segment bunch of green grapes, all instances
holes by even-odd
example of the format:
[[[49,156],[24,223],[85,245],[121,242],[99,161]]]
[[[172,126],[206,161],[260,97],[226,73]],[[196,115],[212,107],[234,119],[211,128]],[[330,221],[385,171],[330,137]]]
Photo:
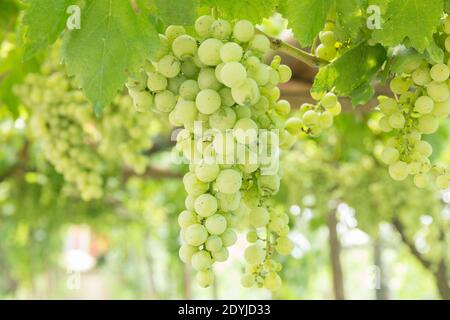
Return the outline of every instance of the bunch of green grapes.
[[[318,136],[326,129],[332,127],[334,121],[334,117],[338,116],[341,113],[342,107],[337,97],[333,92],[321,93],[311,92],[311,96],[318,102],[316,104],[306,103],[302,104],[298,111],[290,118],[286,121],[286,130],[294,135],[299,134],[304,134],[312,136]]]
[[[250,266],[241,283],[248,288],[254,285],[276,291],[282,282],[277,273],[281,266],[272,259],[274,251],[288,255],[292,245],[288,237],[288,216],[275,210],[269,198],[279,191],[278,156],[281,148],[289,148],[296,140],[285,128],[285,116],[290,113],[290,104],[284,100],[279,100],[280,92],[277,85],[288,81],[292,74],[289,67],[282,64],[278,56],[268,65],[261,61],[272,45],[267,37],[259,33],[249,21],[241,20],[232,25],[229,21],[201,15],[195,23],[195,37],[188,35],[182,26],[169,26],[161,37],[160,49],[151,62],[147,63],[138,74],[129,79],[127,87],[137,109],[166,113],[173,127],[182,127],[177,136],[176,149],[190,162],[189,171],[182,179],[187,192],[186,209],[179,216],[182,244],[179,252],[181,260],[192,265],[198,272],[196,278],[200,286],[207,287],[214,282],[213,263],[225,261],[228,257],[228,247],[236,242],[236,224],[248,218],[252,227],[249,237],[251,244],[245,251],[245,259]]]
[[[31,74],[25,79],[25,84],[17,88],[16,92],[21,98],[24,104],[32,108],[31,129],[33,135],[39,143],[47,159],[55,168],[58,172],[64,175],[65,180],[75,185],[81,193],[81,197],[85,200],[95,199],[102,196],[103,179],[102,174],[104,170],[101,157],[92,151],[94,139],[88,134],[83,134],[85,129],[89,130],[89,127],[85,128],[84,125],[90,123],[90,109],[81,92],[76,90],[70,90],[70,83],[62,73],[44,74],[44,75]]]
[[[450,113],[450,90],[449,83],[450,69],[448,64],[440,63],[431,63],[423,59],[419,61],[413,61],[409,63],[402,74],[397,74],[390,83],[390,88],[396,98],[391,98],[383,96],[378,97],[379,107],[382,115],[379,121],[379,128],[385,132],[393,132],[394,136],[387,141],[386,145],[380,154],[382,161],[389,165],[389,173],[392,178],[399,181],[404,180],[410,175],[414,175],[414,182],[417,187],[423,188],[427,186],[432,176],[440,189],[448,189],[450,182],[450,173],[446,167],[432,164],[429,159],[433,151],[431,144],[424,140],[424,135],[434,134],[438,130],[440,120],[448,117]],[[450,21],[447,17],[442,29],[437,36],[446,33],[445,48],[449,57],[450,49]]]
[[[335,30],[335,24],[332,22],[327,22],[323,30],[319,34],[320,44],[316,47],[315,51],[315,55],[321,59],[328,61],[331,61],[337,57],[340,45],[336,38],[334,30]]]
[[[133,112],[131,100],[126,96],[118,97],[112,105],[105,112],[100,119],[96,119],[91,106],[80,91],[75,88],[56,64],[57,58],[53,57],[44,63],[40,74],[30,74],[23,85],[15,88],[17,94],[27,106],[31,109],[30,132],[40,145],[46,158],[65,179],[79,190],[81,198],[86,201],[102,197],[105,179],[111,164],[118,166],[123,162],[131,167],[137,172],[143,172],[146,165],[145,156],[141,153],[151,147],[151,135],[156,129],[152,122],[150,115],[143,115]]]

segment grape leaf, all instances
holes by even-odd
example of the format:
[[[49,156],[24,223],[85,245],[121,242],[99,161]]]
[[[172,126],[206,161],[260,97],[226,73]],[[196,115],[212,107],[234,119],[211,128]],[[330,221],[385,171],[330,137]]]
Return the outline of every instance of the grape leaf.
[[[310,46],[315,38],[324,26],[329,9],[333,4],[335,0],[287,0],[280,3],[280,12],[285,18],[289,20],[289,25],[292,29],[295,37],[302,46]]]
[[[196,18],[196,9],[198,5],[198,0],[155,0],[156,5],[159,18],[164,21],[166,25],[193,25]]]
[[[390,1],[386,14],[383,17],[381,28],[373,32],[373,38],[386,46],[394,46],[403,42],[407,38],[413,47],[422,53],[430,44],[434,33],[441,17],[443,9],[443,0],[404,0],[400,1]]]
[[[208,7],[214,7],[218,9],[219,16],[232,21],[240,19],[246,19],[254,23],[260,23],[263,18],[270,17],[274,13],[278,0],[201,0],[201,5]]]
[[[346,37],[343,38],[345,39],[349,37],[353,39],[357,39],[360,34],[362,30],[367,30],[366,23],[366,16],[365,11],[368,6],[367,0],[336,0],[336,21],[338,28],[345,32]]]
[[[320,70],[315,79],[312,90],[318,92],[327,91],[333,89],[340,96],[346,96],[354,98],[354,102],[359,102],[369,98],[370,92],[367,88],[378,73],[386,59],[386,51],[381,45],[369,46],[365,43],[361,43],[347,51],[331,63]]]
[[[450,0],[445,0],[445,5],[444,3],[445,7],[445,12],[449,13],[450,11]]]
[[[63,48],[63,58],[69,75],[74,75],[88,98],[96,106],[96,110],[109,104],[116,94],[122,88],[127,76],[127,72],[135,72],[153,52],[157,51],[159,44],[159,37],[149,19],[144,15],[136,15],[128,1],[102,0],[95,0],[83,11],[82,20],[82,28],[78,30],[73,30],[65,34]]]
[[[27,7],[23,19],[25,33],[24,38],[24,44],[25,48],[24,55],[25,60],[29,59],[41,50],[54,43],[60,34],[64,29],[66,21],[68,17],[66,13],[67,7],[71,4],[72,0],[26,0]]]

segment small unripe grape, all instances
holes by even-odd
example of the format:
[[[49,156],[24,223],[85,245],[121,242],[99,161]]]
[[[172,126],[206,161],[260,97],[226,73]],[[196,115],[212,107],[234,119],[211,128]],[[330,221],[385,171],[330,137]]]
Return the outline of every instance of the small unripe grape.
[[[416,145],[415,146],[415,150],[425,157],[430,157],[432,153],[433,150],[431,144],[425,141],[418,141]]]
[[[187,173],[183,178],[183,183],[185,188],[189,195],[198,196],[206,192],[208,188],[208,184],[204,183],[199,180],[198,179],[194,173]]]
[[[433,81],[428,85],[427,90],[428,95],[435,101],[438,102],[443,102],[449,98],[450,92],[447,83],[439,82],[435,82]]]
[[[256,141],[258,136],[258,125],[252,120],[248,118],[242,118],[244,119],[239,119],[236,123],[234,127],[233,134],[237,142],[243,144],[250,144]]]
[[[212,253],[214,260],[218,262],[223,262],[227,260],[229,255],[228,249],[224,247],[218,251]]]
[[[323,44],[326,46],[334,46],[334,45],[336,41],[333,31],[323,31],[319,33],[319,38],[322,44]]]
[[[390,83],[390,88],[393,93],[398,94],[402,94],[407,92],[410,86],[410,84],[409,80],[401,77],[395,77]]]
[[[211,38],[206,40],[199,46],[198,51],[198,56],[201,62],[206,65],[211,66],[215,66],[221,63],[220,52],[221,49],[223,45],[222,41],[221,41],[217,39]]]
[[[333,115],[329,110],[325,111],[319,115],[319,121],[318,123],[320,127],[326,129],[326,128],[330,128],[333,124]]]
[[[212,36],[217,39],[222,40],[224,40],[230,37],[232,31],[230,23],[227,21],[222,19],[218,19],[212,23],[210,31]]]
[[[327,61],[331,61],[332,60],[336,57],[337,53],[337,49],[333,46],[326,46],[322,44],[320,44],[316,49],[316,54],[319,58]]]
[[[240,172],[233,169],[225,169],[220,172],[216,180],[217,186],[220,192],[228,194],[236,193],[241,188],[242,182],[242,176]]]
[[[279,290],[282,284],[282,281],[278,274],[274,272],[270,272],[265,278],[263,284],[265,288],[273,292]]]
[[[209,236],[206,242],[205,246],[208,251],[214,252],[219,251],[223,246],[222,238],[216,235],[212,235],[210,236]]]
[[[195,102],[197,107],[199,111],[205,114],[211,114],[218,110],[220,108],[221,104],[221,99],[219,94],[215,91],[211,89],[205,89],[200,91],[197,95]]]
[[[196,217],[195,213],[189,210],[185,210],[181,212],[178,217],[178,222],[180,226],[180,227],[185,228],[193,224],[198,222]]]
[[[404,115],[400,112],[397,112],[389,116],[389,125],[393,128],[400,129],[404,127],[405,123],[405,119]]]
[[[210,34],[210,28],[213,23],[214,23],[215,19],[211,16],[207,15],[203,15],[198,18],[195,22],[195,30],[200,37],[208,37]]]
[[[264,260],[265,256],[265,252],[263,248],[258,244],[253,244],[246,248],[244,255],[245,259],[247,263],[256,265],[262,263]]]
[[[291,252],[293,248],[293,246],[292,241],[288,238],[283,236],[277,239],[277,243],[275,247],[276,251],[282,255],[289,255]]]
[[[299,133],[301,129],[303,124],[301,120],[302,119],[300,119],[296,117],[291,117],[286,121],[285,128],[287,131],[293,135],[295,135]]]
[[[438,188],[442,190],[447,189],[449,188],[450,184],[450,175],[446,174],[448,175],[441,175],[436,178],[436,183]]]
[[[221,70],[220,75],[221,81],[227,86],[231,88],[238,87],[244,84],[245,80],[246,82],[247,74],[246,70],[241,63],[232,61],[234,62],[229,62],[225,63],[225,64]]]
[[[181,260],[185,263],[190,263],[191,261],[192,255],[198,251],[198,249],[194,246],[184,244],[180,247],[179,252],[179,256]]]
[[[154,100],[155,104],[155,106],[159,111],[164,112],[171,112],[174,108],[176,104],[176,98],[174,94],[170,91],[168,90],[164,90],[164,91],[156,93]]]
[[[194,57],[197,52],[197,43],[195,39],[188,35],[181,35],[174,40],[172,44],[172,51],[177,58],[181,59],[185,59],[188,57]]]
[[[242,105],[251,105],[257,103],[260,98],[260,93],[259,88],[256,82],[252,79],[246,79],[244,83],[240,86],[236,87],[232,87],[231,92],[233,98],[237,104]]]
[[[222,240],[223,246],[228,247],[229,247],[235,244],[237,240],[237,236],[236,232],[232,229],[228,228],[220,236]]]
[[[279,100],[275,105],[275,110],[278,114],[283,115],[287,115],[290,113],[291,109],[290,103],[286,100]]]
[[[422,114],[427,114],[431,112],[433,110],[434,106],[434,102],[430,97],[426,96],[422,96],[418,98],[415,103],[415,110],[418,112]]]
[[[253,37],[255,32],[253,24],[250,21],[246,20],[239,20],[235,25],[233,29],[233,34],[234,38],[241,42],[246,42],[250,41]]]
[[[424,115],[423,117],[419,118],[418,128],[421,133],[427,134],[431,134],[437,131],[438,127],[439,127],[439,123],[438,119],[431,115]]]
[[[191,101],[195,100],[196,97],[200,89],[198,85],[197,81],[190,79],[185,81],[180,85],[179,92],[180,97],[186,100],[191,100]]]
[[[292,71],[289,66],[282,64],[278,67],[278,70],[280,83],[286,83],[291,79],[292,75]]]
[[[210,255],[207,251],[203,250],[202,250],[193,254],[191,260],[192,266],[195,270],[200,271],[204,271],[210,268],[213,262]]]
[[[250,48],[256,51],[264,54],[265,53],[269,51],[270,47],[270,43],[269,39],[265,36],[261,34],[256,34],[251,40],[249,44]]]
[[[332,108],[331,108],[327,110],[333,114],[333,116],[337,116],[341,113],[342,109],[342,107],[340,103],[341,102],[337,102],[336,106]]]
[[[183,26],[171,25],[169,26],[168,26],[165,32],[165,36],[166,36],[169,42],[173,42],[176,38],[187,33],[184,27]]]
[[[167,86],[167,78],[162,75],[158,73],[154,72],[150,72],[146,75],[148,75],[147,84],[147,86],[151,91],[156,92],[165,90]]]
[[[450,75],[450,70],[448,66],[445,64],[441,63],[433,66],[430,71],[430,75],[433,80],[438,82],[442,82],[447,81]]]
[[[150,110],[150,109],[154,104],[154,99],[152,95],[147,91],[137,91],[137,92],[130,89],[129,90],[130,96],[132,96],[134,104],[135,107],[138,112],[144,112]]]
[[[439,118],[445,118],[450,115],[450,98],[449,98],[444,101],[435,103],[434,108],[432,112],[433,115]]]
[[[223,62],[233,62],[231,61],[239,62],[241,59],[243,54],[243,50],[241,46],[234,42],[229,42],[225,44],[221,48],[220,52],[220,56]]]
[[[312,110],[309,110],[304,113],[302,118],[304,125],[306,125],[308,127],[313,127],[318,125],[319,121],[319,115],[316,111]]]
[[[389,115],[397,111],[398,111],[398,105],[395,99],[389,98],[384,96],[380,96],[378,97],[379,103],[379,107],[382,112],[387,115]]]
[[[203,244],[207,239],[208,235],[208,233],[206,229],[203,225],[199,224],[194,224],[190,225],[185,229],[184,238],[187,244],[194,246],[199,246]]]
[[[253,230],[248,232],[246,237],[248,242],[253,243],[255,243],[258,239],[258,235],[257,235],[256,231]]]
[[[199,73],[198,76],[198,80],[197,78],[198,85],[201,90],[206,89],[211,89],[217,91],[222,87],[222,86],[215,75],[215,69],[213,68],[202,68]]]
[[[398,150],[392,147],[386,147],[383,151],[381,155],[381,160],[388,165],[391,165],[395,163],[399,160],[399,154]]]
[[[414,83],[420,86],[424,86],[430,83],[432,79],[431,79],[429,67],[424,66],[415,70],[412,74],[412,79]]]
[[[263,227],[269,223],[270,216],[268,210],[264,207],[257,207],[252,209],[249,216],[249,220],[252,226],[256,228]]]
[[[201,216],[203,217],[207,217],[211,216],[216,212],[218,208],[218,204],[216,198],[212,195],[207,193],[201,195],[197,197],[194,203],[195,212]]]
[[[424,174],[416,174],[413,180],[415,185],[419,188],[425,188],[428,184],[428,179],[426,175]]]
[[[223,233],[226,230],[227,224],[226,220],[224,216],[220,214],[214,214],[206,219],[205,224],[205,226],[208,232],[213,235],[219,235]]]
[[[214,274],[212,270],[208,269],[209,270],[199,271],[196,275],[196,281],[199,286],[203,288],[206,288],[210,286],[214,283]]]
[[[408,164],[402,161],[398,161],[394,164],[389,166],[389,173],[392,178],[397,181],[401,181],[406,179],[407,178],[409,173]]]

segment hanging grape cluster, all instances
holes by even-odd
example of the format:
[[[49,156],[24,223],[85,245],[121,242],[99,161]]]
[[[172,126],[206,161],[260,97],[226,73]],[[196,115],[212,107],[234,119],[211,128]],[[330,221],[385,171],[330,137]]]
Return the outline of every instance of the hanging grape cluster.
[[[450,114],[450,88],[449,83],[450,69],[448,64],[440,63],[433,63],[422,59],[411,61],[406,66],[404,72],[395,76],[390,83],[390,88],[396,97],[392,98],[384,96],[378,97],[379,106],[382,116],[379,120],[379,128],[384,132],[393,132],[394,136],[389,139],[384,148],[380,153],[380,157],[389,167],[390,176],[395,180],[402,181],[412,174],[416,186],[422,188],[426,187],[432,178],[440,189],[447,189],[450,184],[450,174],[447,168],[431,163],[430,158],[433,151],[432,145],[423,138],[434,133],[438,130],[440,120],[447,118]],[[445,43],[446,57],[450,57],[450,21],[447,17],[436,37],[446,37]]]
[[[256,286],[276,290],[282,284],[278,272],[282,266],[272,258],[275,251],[288,255],[293,245],[287,237],[289,217],[272,205],[271,197],[279,191],[278,157],[281,149],[291,147],[296,138],[285,129],[285,116],[290,113],[290,104],[284,100],[279,100],[280,92],[277,85],[288,81],[291,76],[291,68],[282,64],[280,57],[276,56],[269,66],[261,60],[270,49],[270,40],[264,35],[259,33],[249,21],[241,20],[232,25],[229,21],[201,15],[195,23],[195,37],[188,35],[182,26],[169,26],[160,37],[160,48],[158,53],[135,75],[128,80],[127,85],[135,106],[139,111],[152,110],[167,114],[172,126],[182,127],[177,136],[176,150],[190,162],[189,171],[182,180],[188,195],[185,202],[187,209],[179,214],[182,244],[179,253],[181,260],[192,265],[197,272],[196,278],[199,286],[206,287],[214,282],[213,263],[227,260],[229,253],[228,248],[237,241],[235,228],[246,219],[251,227],[247,238],[250,243],[245,252],[245,260],[249,264],[241,281],[244,287]]]
[[[157,123],[148,115],[142,115],[132,112],[132,104],[128,96],[119,96],[111,106],[107,108],[100,118],[96,119],[91,106],[80,91],[75,88],[60,69],[59,65],[54,62],[58,60],[58,55],[54,54],[51,58],[43,64],[41,74],[32,74],[28,75],[23,85],[14,89],[31,111],[31,132],[42,149],[47,159],[64,178],[79,190],[81,198],[86,201],[102,197],[105,181],[105,176],[112,165],[119,166],[124,163],[129,166],[137,173],[142,173],[145,169],[147,159],[141,152],[150,148],[152,143],[150,138],[158,129]]]

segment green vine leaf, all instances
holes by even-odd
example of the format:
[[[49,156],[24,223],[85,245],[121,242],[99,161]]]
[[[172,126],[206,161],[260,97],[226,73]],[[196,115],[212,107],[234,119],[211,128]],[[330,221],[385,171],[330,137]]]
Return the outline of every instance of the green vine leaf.
[[[369,100],[374,93],[367,88],[380,70],[386,59],[386,51],[381,45],[369,46],[365,43],[361,43],[346,52],[341,56],[325,67],[320,70],[315,79],[312,90],[318,92],[325,91],[333,89],[340,96],[347,96],[353,98],[355,104],[363,103]]]
[[[233,21],[241,19],[246,19],[254,23],[260,23],[264,17],[265,18],[270,17],[275,11],[278,0],[201,0],[201,5],[207,7],[213,7],[217,8],[219,16],[229,20]]]
[[[50,45],[54,43],[60,34],[64,29],[66,21],[68,17],[66,13],[67,7],[71,4],[72,0],[26,0],[27,7],[23,19],[23,23],[25,32],[24,37],[24,42],[25,48],[24,55],[24,59],[27,60],[34,56],[38,52],[46,48]]]
[[[368,6],[367,0],[336,0],[336,19],[337,25],[345,34],[344,40],[347,36],[353,39],[357,39],[361,32],[367,30],[366,23],[366,9]]]
[[[123,86],[127,76],[127,72],[135,72],[151,54],[159,48],[159,36],[147,16],[135,14],[128,1],[104,0],[95,0],[83,11],[82,20],[82,28],[67,33],[64,39],[63,50],[63,57],[69,75],[75,76],[88,99],[96,106],[96,110],[109,104]]]
[[[289,25],[292,29],[295,37],[303,47],[311,45],[318,34],[322,29],[326,21],[327,14],[334,3],[334,0],[288,0],[280,2],[280,12],[285,18],[289,20]]]
[[[155,0],[158,15],[161,20],[165,22],[166,25],[193,25],[196,18],[196,11],[198,4],[198,0]]]
[[[394,46],[403,42],[408,39],[413,47],[422,53],[430,45],[433,40],[433,35],[442,15],[443,7],[443,0],[404,0],[400,1],[390,1],[386,14],[382,16],[383,19],[381,29],[373,31],[373,38],[385,46]]]

